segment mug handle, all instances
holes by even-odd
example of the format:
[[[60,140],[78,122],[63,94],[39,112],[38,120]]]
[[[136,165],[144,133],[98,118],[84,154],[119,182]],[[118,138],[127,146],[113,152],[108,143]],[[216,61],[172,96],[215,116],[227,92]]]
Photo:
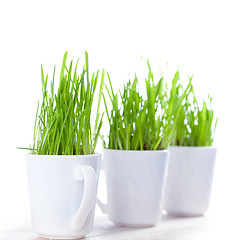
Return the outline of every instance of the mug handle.
[[[82,228],[95,202],[97,186],[96,179],[96,175],[94,170],[91,166],[87,165],[83,165],[77,167],[74,172],[74,176],[75,180],[80,181],[84,181],[84,190],[82,199],[81,204],[72,222],[71,227],[74,229],[78,230]]]
[[[101,203],[103,202],[97,197],[96,201],[98,206],[99,206],[100,210],[101,208],[102,213],[107,214],[108,212],[108,204]],[[103,158],[101,162],[100,170],[105,173],[104,170],[105,172],[105,168]]]

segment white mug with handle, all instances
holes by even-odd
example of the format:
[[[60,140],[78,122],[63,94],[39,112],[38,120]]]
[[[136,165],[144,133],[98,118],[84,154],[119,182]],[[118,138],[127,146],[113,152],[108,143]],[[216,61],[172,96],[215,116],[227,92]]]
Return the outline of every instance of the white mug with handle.
[[[73,155],[69,156],[57,155],[38,155],[28,154],[26,157],[27,172],[32,221],[33,228],[42,238],[61,239],[74,239],[83,238],[92,231],[96,198],[99,170],[101,158],[101,154],[85,155]]]
[[[164,208],[169,215],[181,217],[192,217],[201,216],[208,210],[210,201],[212,184],[217,150],[215,147],[207,146],[171,146],[169,150],[170,152],[169,170],[167,178],[164,200]]]
[[[102,211],[107,214],[110,220],[117,225],[131,227],[149,227],[155,225],[160,220],[162,209],[162,202],[168,164],[168,150],[152,151],[131,151],[121,150],[103,149],[103,166],[106,177],[107,193],[108,203],[104,204],[97,198],[97,202]]]

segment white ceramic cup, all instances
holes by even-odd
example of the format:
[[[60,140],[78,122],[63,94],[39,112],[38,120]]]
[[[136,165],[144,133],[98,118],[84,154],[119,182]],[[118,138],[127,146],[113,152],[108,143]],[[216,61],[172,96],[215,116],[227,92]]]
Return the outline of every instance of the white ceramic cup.
[[[27,173],[29,189],[32,223],[33,228],[42,238],[61,239],[73,239],[82,238],[92,231],[96,198],[99,171],[101,158],[101,154],[87,155],[66,156],[58,155],[36,155],[28,154],[26,157]]]
[[[170,147],[169,150],[170,154],[169,159],[169,166],[167,179],[164,200],[164,208],[169,215],[180,216],[201,216],[208,210],[210,198],[213,175],[216,156],[216,148],[212,147],[179,147]]]
[[[168,151],[165,150],[161,151],[131,151],[104,149],[103,154],[104,165],[106,177],[108,203],[103,205],[99,199],[97,201],[103,212],[107,213],[110,220],[114,223],[121,226],[136,227],[147,227],[152,226],[160,219],[162,207],[162,201],[168,162]]]

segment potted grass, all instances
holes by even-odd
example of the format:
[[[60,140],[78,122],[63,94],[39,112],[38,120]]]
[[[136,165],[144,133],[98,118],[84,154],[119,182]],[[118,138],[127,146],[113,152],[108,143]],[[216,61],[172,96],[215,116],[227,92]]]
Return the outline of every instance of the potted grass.
[[[216,154],[216,148],[212,146],[217,120],[214,119],[214,113],[211,107],[212,98],[208,97],[208,102],[204,101],[202,107],[198,103],[194,93],[193,87],[191,86],[190,94],[185,97],[184,103],[181,107],[177,123],[177,128],[174,134],[170,150],[169,168],[166,186],[164,202],[164,208],[169,215],[180,216],[199,216],[204,214],[208,210],[213,176]]]
[[[159,220],[161,213],[163,192],[164,188],[168,162],[168,153],[167,148],[170,143],[174,129],[171,124],[178,115],[178,109],[188,88],[179,98],[175,98],[175,94],[179,89],[179,74],[177,71],[171,84],[170,99],[167,100],[166,89],[163,77],[155,84],[149,63],[148,64],[148,76],[145,80],[146,95],[145,99],[139,92],[138,78],[135,74],[134,82],[129,81],[120,93],[120,99],[114,91],[108,74],[109,85],[106,89],[112,105],[112,108],[109,114],[105,95],[104,100],[109,126],[108,144],[104,143],[105,147],[103,151],[103,156],[105,169],[107,189],[108,203],[104,204],[98,199],[98,203],[103,212],[107,213],[110,220],[114,223],[121,226],[136,227],[147,227],[152,226]],[[167,106],[167,101],[170,101],[171,106]]]
[[[30,147],[31,153],[26,155],[27,174],[28,180],[32,222],[33,229],[43,238],[60,239],[75,239],[85,237],[88,233],[92,231],[98,179],[99,169],[101,158],[101,154],[95,154],[95,150],[100,131],[102,124],[102,116],[100,116],[99,109],[104,82],[104,70],[101,78],[96,117],[94,120],[92,117],[92,108],[95,100],[99,71],[90,78],[88,64],[88,55],[85,51],[85,64],[82,70],[78,74],[77,63],[75,69],[73,66],[73,61],[71,61],[69,67],[66,66],[67,51],[64,56],[59,80],[58,87],[55,92],[54,86],[55,84],[55,67],[52,81],[48,82],[48,75],[44,76],[42,67],[42,100],[39,102],[35,121],[33,145]]]

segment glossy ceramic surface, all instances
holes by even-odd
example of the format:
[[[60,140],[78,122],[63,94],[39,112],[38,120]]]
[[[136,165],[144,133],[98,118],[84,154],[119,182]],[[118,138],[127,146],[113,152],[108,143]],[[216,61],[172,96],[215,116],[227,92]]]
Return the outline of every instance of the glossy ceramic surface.
[[[54,239],[73,239],[85,237],[86,235],[92,231],[98,179],[101,155],[97,154],[93,155],[71,156],[56,156],[34,155],[28,154],[26,157],[27,172],[31,210],[32,222],[33,229],[42,237]]]

